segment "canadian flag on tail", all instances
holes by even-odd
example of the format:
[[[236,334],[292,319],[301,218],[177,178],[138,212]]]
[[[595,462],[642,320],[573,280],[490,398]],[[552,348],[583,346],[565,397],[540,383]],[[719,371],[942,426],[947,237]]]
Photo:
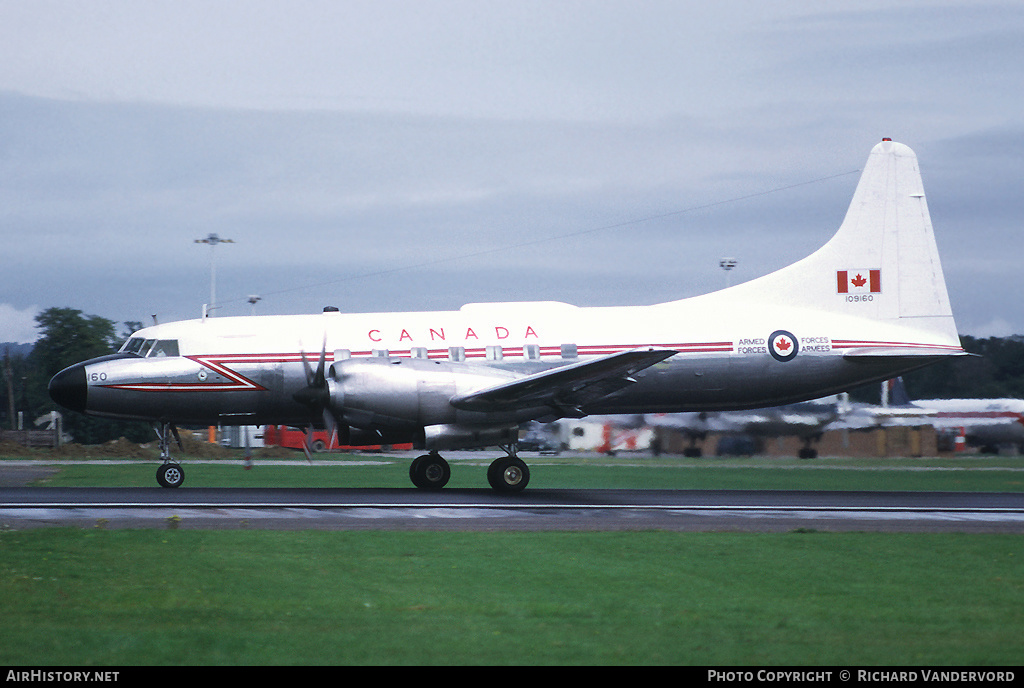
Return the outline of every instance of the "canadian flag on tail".
[[[841,294],[872,293],[881,293],[881,271],[876,269],[837,270],[837,291]]]

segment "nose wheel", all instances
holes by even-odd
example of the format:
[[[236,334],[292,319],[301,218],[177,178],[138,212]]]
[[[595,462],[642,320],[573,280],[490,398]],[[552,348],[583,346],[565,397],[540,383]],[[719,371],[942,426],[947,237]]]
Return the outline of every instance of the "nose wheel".
[[[160,456],[164,463],[157,470],[156,478],[159,485],[165,488],[177,488],[184,482],[184,469],[170,456],[170,439],[172,434],[182,452],[183,448],[177,428],[169,423],[163,423],[159,426],[153,425],[159,440]]]
[[[166,463],[160,466],[157,471],[157,480],[160,486],[166,488],[175,488],[180,486],[184,480],[184,472],[182,468],[179,464],[171,462],[172,463]]]

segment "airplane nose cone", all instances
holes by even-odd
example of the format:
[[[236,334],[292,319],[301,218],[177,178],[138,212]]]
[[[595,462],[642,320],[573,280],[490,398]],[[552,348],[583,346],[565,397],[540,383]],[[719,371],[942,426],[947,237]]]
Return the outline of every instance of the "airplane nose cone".
[[[87,397],[87,388],[85,366],[81,364],[76,364],[61,371],[54,376],[49,383],[48,390],[51,397],[56,403],[67,409],[79,412],[85,412]]]

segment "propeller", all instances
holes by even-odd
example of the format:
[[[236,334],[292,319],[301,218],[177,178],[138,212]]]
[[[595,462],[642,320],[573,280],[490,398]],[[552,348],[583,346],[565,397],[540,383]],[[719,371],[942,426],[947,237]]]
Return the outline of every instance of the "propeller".
[[[176,440],[177,445],[182,452],[184,452],[184,448],[181,440],[179,432],[177,428],[173,423],[169,427],[175,440]]]
[[[303,351],[302,356],[307,386],[297,391],[292,397],[297,401],[320,413],[325,427],[330,435],[330,442],[328,446],[334,446],[337,440],[338,422],[329,407],[330,399],[330,394],[325,372],[326,368],[326,335],[315,371]],[[303,449],[308,461],[312,461],[311,452],[314,428],[311,422],[307,429]]]

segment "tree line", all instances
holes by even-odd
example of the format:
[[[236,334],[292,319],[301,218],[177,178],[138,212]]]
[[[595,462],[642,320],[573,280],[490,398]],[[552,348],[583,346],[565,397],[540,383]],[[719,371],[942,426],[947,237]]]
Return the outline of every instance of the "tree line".
[[[11,429],[17,428],[18,412],[22,412],[25,429],[31,429],[35,419],[53,410],[63,413],[63,430],[81,444],[99,444],[122,436],[137,442],[146,442],[154,439],[154,432],[147,423],[95,418],[62,409],[51,400],[48,393],[48,384],[53,375],[66,367],[85,360],[117,351],[127,334],[142,327],[140,322],[124,322],[125,332],[117,333],[114,321],[70,308],[49,308],[35,317],[39,336],[27,355],[4,350],[4,378],[5,400],[0,411],[0,427]]]
[[[27,429],[39,417],[54,409],[63,412],[65,431],[73,435],[75,441],[84,444],[96,444],[123,437],[139,442],[151,441],[155,435],[147,423],[94,418],[61,409],[50,399],[47,389],[51,377],[69,365],[117,351],[125,338],[143,325],[139,322],[125,322],[119,334],[114,321],[70,308],[49,308],[35,317],[39,337],[28,354],[6,348],[3,362],[5,403],[0,406],[0,428],[16,428],[18,411],[22,412]],[[962,335],[961,342],[965,350],[977,356],[947,360],[905,375],[904,382],[911,399],[940,398],[1024,398],[1024,336],[980,338]],[[879,403],[879,385],[867,385],[850,390],[851,398],[869,403]]]

